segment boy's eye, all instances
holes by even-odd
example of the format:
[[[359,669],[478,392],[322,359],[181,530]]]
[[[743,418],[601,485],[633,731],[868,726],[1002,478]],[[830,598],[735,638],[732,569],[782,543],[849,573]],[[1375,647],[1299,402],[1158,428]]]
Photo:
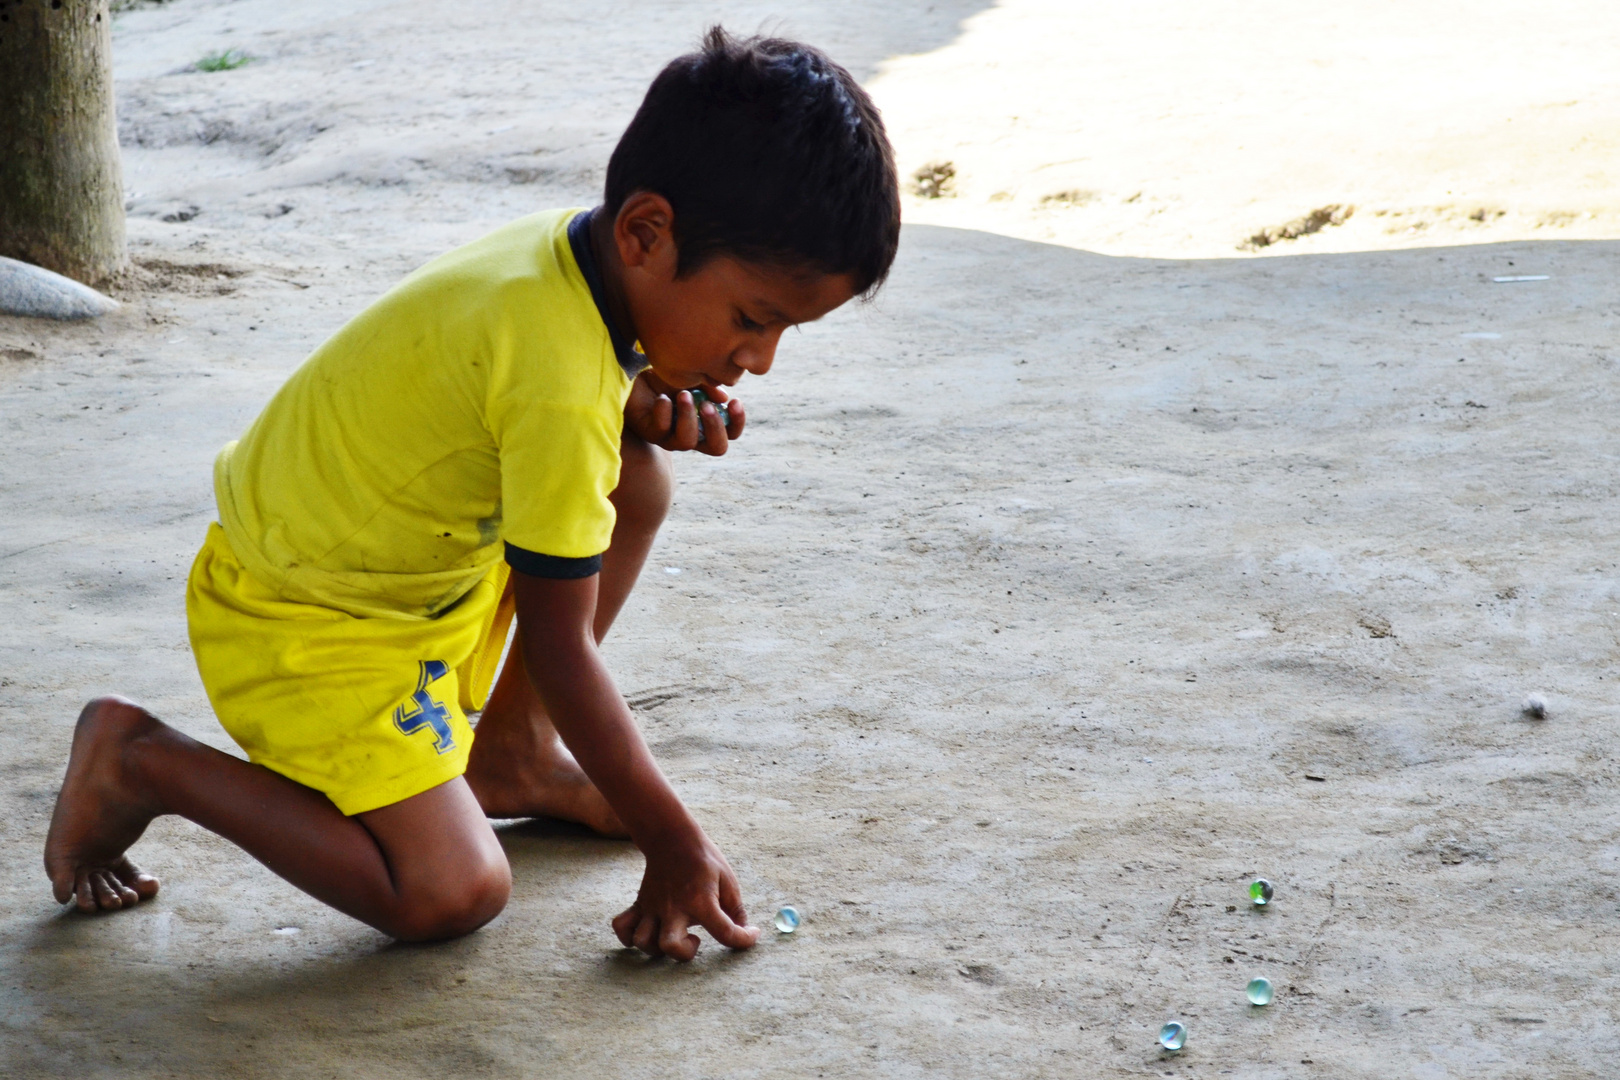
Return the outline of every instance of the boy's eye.
[[[738,324],[742,330],[753,332],[764,329],[763,324],[756,322],[739,310],[737,313]]]

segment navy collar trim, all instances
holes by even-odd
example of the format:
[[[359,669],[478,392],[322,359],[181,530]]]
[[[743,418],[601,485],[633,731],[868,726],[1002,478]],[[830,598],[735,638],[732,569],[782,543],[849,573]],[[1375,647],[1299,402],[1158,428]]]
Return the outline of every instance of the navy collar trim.
[[[608,331],[616,357],[628,378],[634,379],[649,366],[646,355],[634,348],[634,344],[617,324],[610,313],[602,278],[590,244],[590,226],[597,210],[580,211],[570,222],[567,229],[568,239],[575,259],[587,283],[599,314]]]

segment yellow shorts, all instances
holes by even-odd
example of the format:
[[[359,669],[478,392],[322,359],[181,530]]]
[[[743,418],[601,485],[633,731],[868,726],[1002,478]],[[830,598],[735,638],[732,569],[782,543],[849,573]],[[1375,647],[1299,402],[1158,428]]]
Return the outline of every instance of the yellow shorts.
[[[326,794],[344,814],[351,815],[393,804],[463,774],[473,736],[466,714],[484,706],[515,612],[505,563],[499,565],[454,606],[434,619],[359,618],[333,609],[285,600],[249,574],[237,558],[219,524],[212,524],[188,579],[187,610],[190,639],[202,681],[221,725],[255,762]]]

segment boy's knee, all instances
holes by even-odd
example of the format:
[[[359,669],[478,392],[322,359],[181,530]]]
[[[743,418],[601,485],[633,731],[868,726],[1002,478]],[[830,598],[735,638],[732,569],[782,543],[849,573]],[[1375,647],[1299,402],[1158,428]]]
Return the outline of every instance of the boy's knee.
[[[472,933],[496,917],[505,907],[511,892],[511,872],[504,859],[487,861],[474,872],[441,883],[421,895],[405,897],[397,925],[392,928],[392,936],[402,941],[421,942],[451,939]]]
[[[610,497],[614,505],[620,526],[641,531],[656,531],[665,519],[673,502],[674,478],[672,456],[668,451],[627,433],[621,444],[621,467],[619,484]]]

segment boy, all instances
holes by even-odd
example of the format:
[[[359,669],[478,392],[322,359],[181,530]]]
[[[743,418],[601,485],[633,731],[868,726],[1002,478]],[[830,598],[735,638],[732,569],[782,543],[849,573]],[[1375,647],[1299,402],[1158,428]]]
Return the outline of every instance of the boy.
[[[786,40],[735,40],[716,26],[698,52],[676,59],[658,76],[611,158],[601,208],[526,217],[415,272],[317,350],[214,466],[220,523],[212,525],[187,584],[188,625],[200,673],[218,718],[252,763],[196,743],[123,698],[93,700],[80,715],[44,854],[56,898],[87,911],[118,909],[154,896],[159,885],[124,854],[155,815],[177,813],[229,839],[308,893],[396,938],[421,942],[471,933],[505,907],[512,878],[487,817],[555,815],[633,839],[647,859],[639,894],[612,926],[624,945],[686,961],[696,954],[695,924],[732,949],[754,944],[733,872],[659,772],[596,649],[633,585],[670,502],[669,448],[721,454],[745,425],[741,403],[693,409],[692,388],[722,403],[743,373],[765,374],[785,328],[815,319],[882,284],[899,243],[899,202],[892,154],[875,107],[849,74],[815,50]],[[488,692],[514,610],[517,628],[508,662]],[[483,708],[475,739],[464,714]]]

